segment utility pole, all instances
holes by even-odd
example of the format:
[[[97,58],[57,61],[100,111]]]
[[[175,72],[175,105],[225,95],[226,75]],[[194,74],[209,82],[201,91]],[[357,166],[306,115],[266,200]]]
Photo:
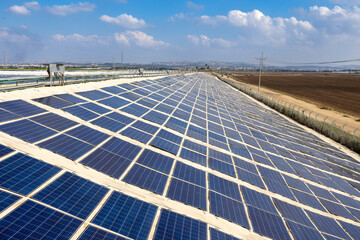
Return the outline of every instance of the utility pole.
[[[257,58],[258,61],[259,59],[259,78],[258,91],[260,91],[261,82],[261,78],[263,63],[264,59],[265,60],[267,59],[263,57],[263,53],[262,51],[261,58]]]
[[[115,70],[115,57],[113,57],[113,65],[112,69]]]

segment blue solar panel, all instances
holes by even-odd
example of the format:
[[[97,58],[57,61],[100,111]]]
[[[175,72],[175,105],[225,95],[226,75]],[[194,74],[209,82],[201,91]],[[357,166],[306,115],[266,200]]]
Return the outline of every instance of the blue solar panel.
[[[192,183],[203,187],[206,187],[206,175],[204,171],[198,169],[185,164],[180,162],[177,162],[175,168],[173,175],[173,176]]]
[[[316,213],[305,210],[309,216],[310,218],[320,231],[331,234],[335,236],[347,239],[349,239],[349,237],[347,234],[335,220],[331,218],[324,216],[320,215]]]
[[[121,111],[127,112],[128,113],[139,117],[143,115],[147,112],[149,111],[149,109],[145,107],[143,107],[139,105],[134,103],[134,104],[129,105],[121,109]]]
[[[94,145],[98,145],[110,136],[106,134],[86,126],[82,125],[78,127],[70,130],[65,133],[67,134]]]
[[[321,204],[315,196],[309,194],[303,193],[305,192],[298,191],[294,189],[290,190],[292,191],[294,195],[298,200],[301,203],[315,208],[326,212],[326,210]]]
[[[80,220],[74,218],[41,205],[31,201],[27,201],[0,220],[0,239],[5,239],[70,239],[82,223]]]
[[[224,136],[214,133],[210,131],[208,133],[209,138],[211,138],[224,143],[226,144],[227,142],[226,138]]]
[[[33,143],[49,137],[57,133],[49,128],[45,127],[44,127],[38,124],[28,120],[24,119],[19,121],[6,124],[2,125],[0,125],[0,131],[2,131],[8,134],[16,137],[28,142]]]
[[[84,154],[90,151],[94,146],[66,135],[64,134],[60,134],[62,135],[57,136],[46,141],[42,142],[36,145],[49,150],[55,153],[59,154],[72,160],[75,160]]]
[[[176,131],[184,134],[186,130],[187,124],[187,123],[172,117],[167,121],[168,122],[164,125],[167,127]]]
[[[169,115],[173,112],[174,108],[165,104],[160,103],[160,104],[155,107],[155,109],[168,115]],[[150,95],[149,97],[151,97]]]
[[[120,193],[114,191],[98,213],[92,221],[93,223],[121,234],[128,237],[135,239],[147,239],[157,210],[157,207],[148,203],[141,201]]]
[[[178,151],[180,146],[169,141],[164,140],[164,139],[159,137],[155,137],[150,144],[153,146],[171,153],[175,155],[176,155]]]
[[[157,225],[155,234],[154,239],[160,240],[177,239],[197,240],[200,239],[207,239],[207,225],[202,222],[167,210],[162,208],[160,217]]]
[[[151,134],[155,134],[159,128],[150,124],[143,122],[139,120],[137,121],[130,126],[141,130]]]
[[[196,151],[205,155],[207,154],[207,147],[191,141],[186,139],[185,139],[183,143],[183,147]]]
[[[290,239],[290,236],[280,216],[269,213],[256,208],[251,206],[248,206],[248,210],[250,218],[253,228],[255,232],[268,237],[275,239]]]
[[[226,144],[228,143],[222,143],[224,142],[217,141],[211,138],[209,138],[209,144],[215,146],[219,148],[221,148],[228,151],[229,149],[228,145]]]
[[[206,156],[189,150],[183,148],[181,151],[180,156],[180,157],[191,161],[199,164],[205,166],[207,165]]]
[[[293,200],[296,201],[296,199],[287,185],[280,183],[281,182],[271,180],[267,178],[264,179],[269,191],[276,193]]]
[[[78,92],[76,93],[84,97],[88,98],[92,100],[96,100],[111,96],[111,95],[108,94],[97,90],[89,90],[91,91]]]
[[[122,237],[95,227],[89,225],[81,235],[78,239],[79,240],[127,240],[127,238]]]
[[[4,110],[0,109],[0,122],[8,121],[11,120],[16,119],[21,117],[19,116]]]
[[[107,92],[115,94],[119,94],[127,91],[122,88],[120,88],[116,86],[110,86],[112,87],[108,87],[100,88],[103,90]]]
[[[145,149],[138,159],[137,162],[138,163],[151,168],[167,174],[169,174],[173,164],[174,160],[174,159],[152,151],[147,149]]]
[[[139,100],[137,99],[141,98],[141,96],[131,92],[126,92],[119,95],[120,96],[127,99],[134,101]]]
[[[226,197],[216,193],[212,191],[211,190],[209,194],[210,200],[210,212],[215,215],[223,218],[247,228],[249,228],[249,225],[245,211],[243,203]]]
[[[211,240],[239,240],[241,239],[232,236],[228,234],[226,234],[220,231],[213,228],[210,228],[210,230]]]
[[[140,104],[144,106],[146,106],[150,108],[152,108],[158,104],[157,102],[148,98],[143,98],[139,100],[136,103]]]
[[[53,113],[48,113],[41,115],[29,119],[38,123],[46,126],[56,130],[58,131],[62,131],[73,126],[78,125],[78,123],[68,119],[60,116]]]
[[[314,226],[301,208],[282,201],[275,198],[274,199],[275,204],[282,215],[283,217],[293,221],[309,227],[314,228]]]
[[[291,232],[295,240],[322,240],[324,239],[320,233],[320,232],[316,230],[313,228],[306,227],[304,226],[291,221],[286,221],[286,223],[290,229]]]
[[[0,158],[14,151],[14,150],[4,146],[0,144]]]
[[[298,179],[296,179],[286,175],[283,175],[283,177],[284,177],[286,181],[289,186],[297,189],[311,194],[311,192],[310,190],[304,182]]]
[[[153,136],[144,132],[131,127],[129,127],[124,130],[120,132],[123,135],[131,138],[146,144],[147,143],[149,142],[152,137]]]
[[[107,151],[101,148],[99,148],[92,153],[81,161],[81,163],[110,176],[118,179],[131,163],[131,161],[126,158],[120,156],[113,153]]]
[[[38,160],[22,154],[18,153],[0,162],[0,186],[2,187],[21,194],[26,195],[34,190],[60,171],[60,169]]]
[[[160,137],[171,142],[178,144],[180,144],[182,140],[182,137],[176,135],[169,132],[165,130],[161,129],[159,133],[158,132],[157,137]]]
[[[54,207],[69,213],[73,215],[81,218],[86,219],[102,199],[108,191],[106,188],[94,183],[79,177],[68,172],[67,172],[61,176],[46,187],[36,194],[33,198]]]
[[[223,194],[239,201],[242,201],[242,197],[241,199],[239,188],[237,184],[211,174],[209,174],[209,187],[210,189],[222,194]]]
[[[235,170],[234,171],[234,166],[232,164],[228,164],[224,162],[216,160],[217,159],[209,158],[208,161],[209,168],[216,170],[223,173],[231,176],[236,177]]]
[[[54,96],[47,96],[49,97],[45,97],[34,99],[33,100],[52,107],[57,109],[70,106],[74,104],[74,103],[58,98]]]
[[[116,154],[124,157],[130,160],[133,160],[137,154],[138,154],[141,149],[141,148],[137,146],[130,143],[124,141],[115,137],[113,137],[102,146],[102,148],[108,151],[112,152]]]
[[[1,191],[0,189],[0,212],[1,212],[7,208],[18,200],[20,199],[20,197],[7,192]]]
[[[59,98],[63,99],[76,104],[77,103],[79,103],[86,102],[86,101],[80,98],[73,96],[75,95],[65,94],[60,94],[56,95],[53,95]]]
[[[336,215],[344,217],[348,219],[353,219],[351,220],[357,221],[357,220],[346,208],[339,204],[328,201],[323,199],[319,199],[319,200],[328,211],[333,214]]]
[[[146,189],[155,193],[161,194],[163,193],[168,176],[141,166],[137,164],[135,164],[130,170],[124,178],[123,181],[124,181],[142,188]]]
[[[184,203],[198,208],[204,210],[206,210],[206,189],[183,181],[172,178],[171,182],[170,183],[169,189],[167,193],[167,197]]]
[[[236,166],[251,172],[255,174],[259,174],[256,167],[253,163],[250,163],[236,157],[233,157],[234,161],[234,162]]]
[[[237,173],[238,175],[238,179],[242,180],[243,181],[247,182],[253,185],[257,186],[261,188],[266,189],[264,184],[260,176],[239,168],[236,168]]]
[[[263,178],[272,180],[273,181],[277,181],[285,185],[286,184],[281,174],[277,171],[260,166],[258,166],[259,171],[261,174]]]
[[[232,160],[231,156],[227,154],[217,151],[213,149],[209,148],[209,157],[214,158],[215,158],[224,162],[230,163],[231,164],[233,163]]]
[[[338,221],[343,227],[350,236],[354,239],[355,239],[359,238],[360,234],[360,227],[349,223],[338,220]]]
[[[111,107],[117,109],[131,102],[128,101],[115,96],[113,97],[108,98],[98,101],[100,103]]]
[[[99,105],[94,103],[88,102],[90,103],[85,103],[78,106],[80,106],[87,109],[92,111],[101,115],[106,113],[110,111],[112,111]]]
[[[69,107],[61,109],[72,114],[73,115],[78,117],[86,121],[93,119],[99,116],[98,114],[88,110],[82,107],[76,105],[76,106]]]
[[[125,124],[119,122],[105,116],[103,116],[91,122],[93,124],[104,128],[114,132],[118,132],[118,131],[126,126]]]
[[[26,117],[41,113],[45,112],[45,110],[29,103],[22,100],[12,100],[14,101],[0,102],[0,108],[1,108],[15,114],[19,115],[23,117]]]
[[[243,194],[245,201],[247,205],[251,205],[258,208],[272,213],[278,215],[277,211],[274,205],[269,196],[256,191],[243,186],[241,186],[241,190]]]
[[[142,116],[142,118],[143,118],[152,122],[153,122],[157,123],[161,125],[165,122],[168,117],[167,115],[159,113],[160,112],[155,111],[151,111],[146,114],[147,115]]]
[[[332,193],[339,201],[345,205],[356,208],[356,209],[360,209],[360,202],[352,198],[345,196],[344,195],[333,192]]]

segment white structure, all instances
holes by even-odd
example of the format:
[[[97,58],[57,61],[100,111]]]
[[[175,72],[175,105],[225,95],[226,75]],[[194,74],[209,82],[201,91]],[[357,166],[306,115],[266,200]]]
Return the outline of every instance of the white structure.
[[[50,80],[50,85],[52,86],[54,83],[53,76],[57,79],[58,77],[59,81],[59,85],[64,85],[64,81],[65,65],[63,64],[45,64],[43,65],[47,66],[47,71],[49,75],[48,79]]]

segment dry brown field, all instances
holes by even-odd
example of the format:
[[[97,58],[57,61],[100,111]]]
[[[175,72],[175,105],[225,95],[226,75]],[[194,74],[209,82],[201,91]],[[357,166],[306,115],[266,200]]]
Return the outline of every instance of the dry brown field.
[[[321,108],[327,108],[357,117],[360,117],[360,75],[356,74],[334,73],[320,73],[298,72],[290,73],[286,72],[282,73],[274,72],[266,72],[262,74],[261,86],[303,100],[316,104]],[[244,72],[230,72],[236,80],[253,85],[258,85],[258,73]]]

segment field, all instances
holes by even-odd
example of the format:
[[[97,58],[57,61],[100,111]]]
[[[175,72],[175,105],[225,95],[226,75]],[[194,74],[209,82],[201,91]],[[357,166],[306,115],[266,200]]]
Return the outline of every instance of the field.
[[[340,112],[358,117],[360,117],[360,75],[354,74],[332,73],[265,73],[262,74],[261,85],[266,88],[292,96],[296,98],[314,103],[321,108],[325,108],[327,107]],[[258,85],[258,73],[240,72],[232,73],[235,79],[244,83],[255,85]]]

